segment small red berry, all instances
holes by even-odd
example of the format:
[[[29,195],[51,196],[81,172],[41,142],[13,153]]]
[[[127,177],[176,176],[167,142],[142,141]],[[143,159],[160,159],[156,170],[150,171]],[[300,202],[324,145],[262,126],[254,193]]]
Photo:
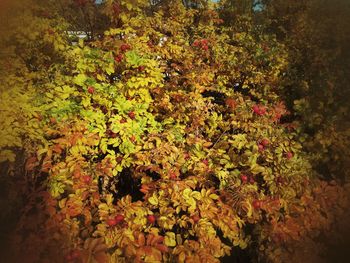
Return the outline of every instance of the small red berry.
[[[130,138],[131,142],[135,142],[136,140],[135,134],[134,136],[133,134]]]
[[[244,174],[242,174],[241,177],[241,179],[243,183],[247,183],[248,181],[248,176]]]
[[[292,158],[293,157],[293,153],[291,152],[287,152],[286,155],[286,157],[288,160]]]
[[[108,222],[106,222],[109,227],[112,227],[118,224],[117,220],[115,218],[111,218],[106,221]]]
[[[205,159],[201,162],[207,166],[209,165],[209,161],[206,159]]]
[[[261,140],[261,144],[264,146],[268,146],[269,144],[269,140],[265,138]]]
[[[116,62],[120,63],[123,59],[123,55],[121,54],[119,54],[114,58]]]
[[[95,90],[94,87],[93,88],[92,86],[88,87],[88,91],[87,89],[88,93],[93,94]]]
[[[90,183],[92,179],[91,176],[86,175],[86,176],[83,177],[83,179],[84,183],[89,184]]]
[[[261,207],[261,201],[257,200],[254,200],[252,203],[252,204],[255,210],[256,209],[260,209]]]
[[[132,111],[128,113],[128,115],[131,119],[135,119],[135,115],[136,117],[135,112]]]
[[[177,176],[175,172],[171,171],[169,174],[170,179],[174,180],[175,178],[176,180]]]
[[[208,46],[207,45],[203,45],[202,48],[203,50],[207,51],[208,50]]]
[[[123,159],[123,157],[119,156],[116,158],[117,163],[121,163]]]
[[[197,215],[193,215],[192,217],[191,215],[191,219],[195,222],[193,223],[197,223],[200,219],[201,218]]]
[[[264,107],[260,107],[259,114],[260,115],[264,115],[266,112],[266,108]]]
[[[120,121],[120,123],[126,123],[128,121],[124,118],[123,117]]]
[[[141,72],[145,70],[145,66],[140,66],[137,68],[139,69],[137,70]]]
[[[202,45],[207,45],[208,44],[208,40],[206,39],[202,39],[201,42]]]
[[[156,216],[154,215],[149,215],[147,216],[147,220],[150,224],[154,224],[156,221]]]
[[[260,115],[260,116],[265,114],[266,112],[266,108],[264,106],[258,105],[254,105],[252,108],[253,112],[258,115]]]
[[[260,109],[258,105],[254,105],[252,108],[254,113],[258,114],[260,111]]]
[[[199,41],[197,40],[196,39],[193,43],[193,46],[197,47],[199,45]]]
[[[120,48],[122,52],[124,52],[130,49],[130,45],[128,44],[122,44]]]
[[[125,217],[123,215],[119,214],[115,216],[114,221],[115,219],[116,224],[118,224],[124,221]]]
[[[190,159],[190,154],[186,152],[185,154],[184,152],[184,159],[186,160]]]

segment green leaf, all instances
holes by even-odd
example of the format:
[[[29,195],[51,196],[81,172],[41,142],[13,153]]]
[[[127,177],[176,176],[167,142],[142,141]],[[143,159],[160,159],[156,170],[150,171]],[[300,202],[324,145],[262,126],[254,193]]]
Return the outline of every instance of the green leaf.
[[[84,74],[81,74],[77,75],[75,78],[74,76],[73,82],[76,84],[80,86],[84,86],[85,82],[87,78],[88,77]]]
[[[139,56],[135,51],[129,51],[125,53],[125,55],[127,63],[133,66],[138,66],[142,64],[143,63],[143,59],[140,57]]]

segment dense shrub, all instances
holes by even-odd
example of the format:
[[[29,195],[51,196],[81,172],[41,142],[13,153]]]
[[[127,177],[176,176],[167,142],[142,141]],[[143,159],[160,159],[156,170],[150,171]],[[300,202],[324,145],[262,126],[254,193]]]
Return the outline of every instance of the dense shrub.
[[[242,18],[232,26],[225,25],[210,4],[197,9],[186,9],[180,1],[173,1],[150,9],[146,0],[107,2],[105,6],[106,13],[117,26],[107,30],[101,38],[88,42],[81,41],[75,46],[68,45],[62,29],[54,27],[55,37],[49,38],[53,31],[45,31],[30,43],[46,38],[53,52],[46,56],[54,61],[44,69],[40,68],[44,63],[40,61],[36,70],[30,70],[26,78],[8,70],[4,78],[13,79],[18,87],[23,87],[24,79],[31,89],[16,91],[27,96],[25,102],[11,101],[17,105],[28,105],[29,116],[13,112],[8,100],[4,112],[13,118],[10,128],[17,122],[23,129],[18,131],[13,141],[22,138],[20,134],[31,135],[14,145],[1,145],[4,149],[11,146],[24,147],[26,151],[26,178],[33,181],[33,190],[26,192],[28,199],[13,241],[18,255],[30,262],[46,261],[95,262],[217,262],[235,247],[255,251],[256,256],[272,262],[297,260],[304,255],[299,251],[318,253],[313,239],[328,230],[343,210],[347,201],[344,189],[334,182],[325,183],[319,180],[300,144],[295,127],[286,121],[289,113],[279,95],[281,76],[288,66],[286,49],[271,35],[255,36],[250,19]],[[7,160],[14,161],[14,154],[8,150]],[[39,49],[39,58],[43,58],[45,49]],[[10,135],[9,127],[3,130]]]

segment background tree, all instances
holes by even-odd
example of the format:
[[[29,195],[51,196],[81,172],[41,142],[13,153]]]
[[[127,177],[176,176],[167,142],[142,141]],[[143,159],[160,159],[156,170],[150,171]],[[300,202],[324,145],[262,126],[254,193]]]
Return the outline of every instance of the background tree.
[[[349,152],[347,148],[349,141],[349,121],[348,114],[349,110],[347,100],[350,91],[349,84],[350,69],[349,52],[349,29],[350,21],[349,16],[350,10],[348,1],[275,1],[267,1],[265,13],[270,22],[268,28],[270,32],[275,33],[280,41],[288,48],[290,69],[286,73],[282,92],[284,93],[290,109],[295,109],[295,116],[301,126],[301,131],[306,133],[306,140],[305,145],[307,149],[315,154],[314,164],[325,179],[338,178],[344,180],[348,175]]]

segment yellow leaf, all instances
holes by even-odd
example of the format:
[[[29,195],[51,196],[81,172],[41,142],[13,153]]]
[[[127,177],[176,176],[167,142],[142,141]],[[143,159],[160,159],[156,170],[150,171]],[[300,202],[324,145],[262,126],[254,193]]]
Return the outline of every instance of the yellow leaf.
[[[186,199],[189,199],[190,197],[190,193],[191,195],[192,190],[187,188],[187,189],[184,190],[182,195],[184,195],[182,196]]]
[[[166,232],[164,241],[165,245],[170,246],[168,247],[172,247],[176,246],[176,244],[175,233],[171,232]]]
[[[126,3],[126,6],[129,11],[132,10],[133,6],[131,3]]]
[[[180,245],[183,243],[182,238],[180,234],[177,234],[176,237],[176,242]]]
[[[65,207],[67,199],[65,198],[63,198],[63,199],[59,201],[58,205],[60,206],[58,207],[62,209],[64,207]]]
[[[250,169],[253,174],[257,174],[266,172],[265,171],[265,168],[257,164],[253,164]]]
[[[179,255],[178,259],[180,263],[181,262],[185,262],[186,258],[186,255],[184,251],[182,251]]]
[[[80,74],[76,76],[73,81],[74,83],[80,86],[83,86],[87,78],[85,74]]]
[[[191,194],[192,197],[198,200],[202,199],[201,198],[201,196],[200,192],[196,191],[193,191]]]
[[[176,211],[177,214],[179,214],[181,210],[181,206],[177,206],[175,211]]]
[[[210,194],[209,197],[212,199],[217,200],[219,198],[218,195],[214,194]]]
[[[148,202],[151,204],[156,206],[157,204],[158,206],[159,201],[156,195],[154,193],[149,199],[148,197]]]

